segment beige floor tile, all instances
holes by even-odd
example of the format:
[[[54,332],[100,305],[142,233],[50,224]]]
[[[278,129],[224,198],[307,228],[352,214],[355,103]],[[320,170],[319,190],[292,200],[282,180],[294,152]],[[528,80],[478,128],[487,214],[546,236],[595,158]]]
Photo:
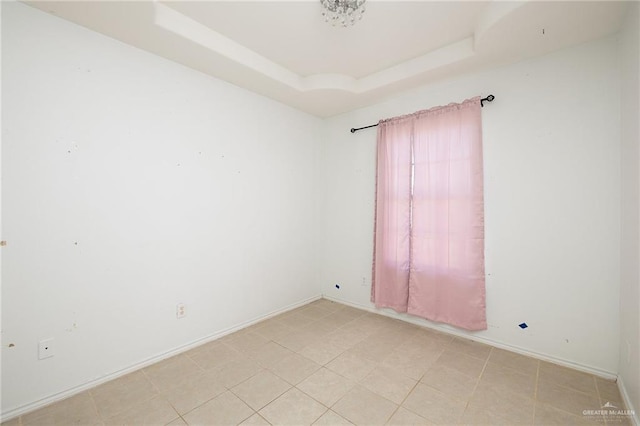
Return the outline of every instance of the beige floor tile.
[[[447,344],[452,341],[455,337],[453,335],[441,332],[436,330],[423,327],[419,327],[416,333],[415,338],[421,337],[438,340],[443,344]]]
[[[202,368],[208,370],[217,369],[224,365],[232,362],[236,360],[241,356],[238,351],[221,342],[213,342],[198,348],[196,348],[186,353],[186,355]]]
[[[158,395],[158,391],[141,371],[137,371],[99,386],[90,390],[96,405],[98,413],[101,415],[103,419],[111,417],[149,400]]]
[[[368,336],[364,341],[370,340],[374,346],[382,346],[388,349],[395,350],[403,344],[412,340],[412,336],[415,334],[415,330],[411,329],[406,329],[400,328],[394,325],[376,332]]]
[[[613,410],[611,411],[619,410],[623,410],[627,409],[626,405],[622,402],[615,402],[607,400],[600,399],[600,407],[605,410]]]
[[[381,362],[390,355],[396,347],[395,345],[379,340],[376,336],[370,336],[354,345],[354,346],[347,350],[347,352],[372,361],[377,363]]]
[[[375,393],[399,405],[414,387],[418,383],[414,380],[405,376],[399,375],[396,371],[389,368],[378,366],[367,376],[360,382],[362,386]]]
[[[346,419],[334,412],[330,410],[326,411],[317,421],[312,424],[315,426],[349,426],[353,424]]]
[[[198,425],[208,426],[213,425],[234,425],[239,424],[253,415],[254,411],[231,392],[226,392],[221,395],[206,403],[183,416],[184,420],[191,426]]]
[[[467,355],[463,353],[445,349],[434,364],[440,366],[445,366],[456,370],[473,378],[479,377],[483,369],[485,364],[484,360]]]
[[[396,350],[411,354],[427,352],[431,353],[435,352],[440,353],[447,347],[448,344],[436,338],[428,336],[421,332],[414,332],[412,336],[396,348]]]
[[[400,406],[387,423],[387,425],[394,426],[427,426],[432,424],[422,417],[417,414],[410,411]]]
[[[308,305],[300,310],[298,314],[311,319],[314,321],[320,320],[330,315],[332,313],[327,310],[316,306]]]
[[[374,333],[378,330],[377,326],[372,324],[363,323],[359,317],[358,319],[351,321],[339,328],[336,332],[340,332],[354,336],[359,336],[358,341],[363,339]]]
[[[418,381],[426,372],[438,359],[442,353],[442,349],[432,348],[426,348],[422,350],[412,351],[406,351],[401,347],[391,353],[380,365],[393,369],[403,375]]]
[[[101,424],[101,420],[92,397],[88,391],[77,395],[42,408],[30,413],[23,415],[21,421],[23,425],[96,425]],[[15,422],[20,422],[17,417]]]
[[[628,409],[623,402],[619,402],[606,399],[600,399],[600,406],[602,410],[605,410],[606,414],[603,414],[603,416],[608,425],[624,426],[626,425],[637,426],[632,423],[632,416],[623,412]]]
[[[324,340],[320,340],[301,349],[298,353],[315,362],[320,365],[325,365],[345,351],[343,349]]]
[[[343,305],[341,309],[336,311],[336,313],[353,315],[353,319],[354,319],[358,318],[367,314],[367,311],[350,306],[346,305]]]
[[[523,374],[537,375],[539,360],[522,355],[497,348],[493,348],[489,357],[489,364],[494,364],[513,369]]]
[[[252,408],[257,411],[262,408],[288,390],[292,386],[272,373],[266,370],[259,373],[231,389],[232,392]]]
[[[327,408],[302,392],[296,388],[292,388],[260,411],[259,414],[263,417],[270,423],[274,425],[309,425],[316,421],[323,414],[327,411]]]
[[[381,425],[385,424],[396,410],[398,406],[392,402],[368,390],[361,386],[356,386],[338,401],[332,408],[332,410],[356,425]]]
[[[193,355],[205,352],[207,352],[213,348],[214,348],[220,345],[221,343],[219,339],[211,341],[204,343],[189,350],[183,353],[183,355],[186,355],[190,357]]]
[[[489,363],[485,368],[479,383],[479,387],[488,387],[496,389],[500,389],[506,392],[514,392],[532,398],[535,396],[536,381],[536,375],[522,374],[516,370],[509,368],[502,367],[493,363]]]
[[[444,425],[449,425],[458,424],[466,406],[466,401],[452,398],[438,391],[423,384],[419,383],[409,395],[402,405],[409,410],[414,412],[425,418],[432,423]]]
[[[371,321],[378,321],[373,325],[377,324],[378,325],[386,323],[389,319],[388,317],[385,317],[381,315],[377,315],[372,313],[368,311],[364,311],[357,319],[359,323],[371,323]]]
[[[180,415],[184,414],[223,393],[227,390],[212,372],[206,372],[191,377],[189,381],[178,386],[164,390],[162,394],[168,400]]]
[[[420,382],[449,396],[466,401],[471,395],[474,392],[478,379],[474,378],[448,367],[439,365],[434,365],[425,373]]]
[[[231,333],[229,333],[221,337],[217,338],[214,342],[216,343],[223,344],[227,345],[229,341],[236,339],[240,334],[252,331],[253,327],[255,327],[255,323],[253,326],[247,327]]]
[[[165,425],[168,426],[187,426],[187,423],[180,417]]]
[[[399,322],[399,320],[377,313],[372,312],[368,312],[357,320],[363,320],[363,322],[371,323],[375,326],[377,330],[390,324]]]
[[[480,359],[484,361],[488,358],[491,351],[492,347],[484,344],[467,339],[456,337],[451,341],[447,347],[447,349],[463,353],[470,356]]]
[[[316,400],[328,407],[332,406],[350,390],[355,386],[353,382],[323,367],[297,385],[298,388]]]
[[[349,379],[356,381],[360,381],[370,373],[375,368],[376,363],[367,359],[345,352],[326,365],[327,368]]]
[[[342,307],[333,311],[330,318],[334,318],[338,319],[342,321],[343,325],[354,320],[358,318],[366,313],[365,311],[343,305]]]
[[[536,397],[538,401],[562,410],[574,415],[581,416],[584,410],[597,410],[601,408],[599,399],[596,395],[575,391],[551,382],[543,382],[541,380],[538,384]]]
[[[539,382],[552,382],[571,389],[583,392],[597,395],[595,376],[546,362],[541,361],[539,368]]]
[[[340,316],[336,313],[332,313],[331,315],[326,317],[322,319],[323,324],[333,327],[334,331],[344,326],[350,322],[352,320],[344,319],[346,318]]]
[[[185,355],[178,355],[162,361],[143,369],[147,377],[156,387],[161,392],[166,389],[178,386],[188,382],[194,375],[198,375],[203,372],[203,369],[195,363],[192,359]]]
[[[10,420],[2,422],[1,425],[2,426],[19,426],[22,424],[19,416]],[[57,423],[48,423],[54,425]]]
[[[475,425],[498,426],[509,426],[532,425],[532,419],[525,422],[504,418],[498,415],[493,411],[475,407],[467,407],[460,421],[460,424],[465,425]]]
[[[574,415],[542,403],[537,403],[535,408],[534,425],[545,426],[564,426],[605,424],[604,419],[600,418],[588,418],[582,415]]]
[[[381,319],[373,318],[373,314],[366,314],[350,322],[346,325],[340,328],[343,330],[346,330],[358,332],[360,334],[364,337],[366,337],[379,331],[386,323],[386,319]]]
[[[395,336],[399,339],[404,339],[408,337],[413,337],[416,331],[421,330],[421,328],[413,324],[408,323],[404,321],[394,319],[390,322],[384,325],[384,327],[380,330],[384,333],[387,333],[391,336]]]
[[[298,313],[287,313],[274,318],[282,324],[294,329],[297,329],[309,324],[314,321],[311,318],[301,315]]]
[[[301,328],[301,330],[305,330],[305,331],[313,333],[317,338],[321,338],[334,331],[339,327],[326,323],[323,318],[322,320],[315,321]]]
[[[263,417],[256,413],[243,422],[242,421],[241,425],[250,426],[268,426],[271,424],[270,423],[266,421]]]
[[[240,352],[245,352],[254,351],[258,349],[267,344],[270,340],[266,338],[259,334],[252,331],[243,332],[235,333],[235,337],[234,337],[226,342],[227,345]]]
[[[614,402],[622,403],[623,400],[620,394],[619,389],[617,383],[613,380],[608,380],[596,377],[596,382],[599,395],[601,399],[605,402],[609,401],[613,403]]]
[[[473,395],[468,402],[468,409],[472,409],[476,412],[483,413],[493,419],[502,419],[501,424],[531,424],[533,420],[535,401],[533,398],[522,395],[503,388],[495,387],[489,387],[485,388],[477,388]]]
[[[178,414],[171,405],[163,397],[156,397],[144,403],[143,403],[115,416],[105,420],[104,424],[118,426],[124,425],[139,426],[165,425],[179,418]]]
[[[271,341],[275,340],[277,338],[281,338],[295,330],[293,328],[277,320],[277,317],[260,323],[257,326],[253,331],[255,333]]]
[[[350,348],[365,338],[366,336],[356,329],[345,326],[325,336],[323,340],[331,344],[341,348],[345,350]]]
[[[285,358],[294,354],[294,352],[274,342],[269,342],[261,347],[245,353],[247,356],[255,361],[263,367],[268,368],[272,367],[280,362]]]
[[[637,423],[634,422],[631,415],[627,414],[625,415],[609,415],[605,416],[605,421],[608,426],[637,426]],[[592,424],[594,422],[592,419]]]
[[[300,311],[308,307],[308,303],[307,305],[303,305],[296,307],[298,308],[291,309],[278,315],[277,318],[280,318],[292,315],[298,315]]]
[[[330,318],[333,318],[342,322],[342,325],[345,325],[358,318],[365,314],[364,311],[349,307],[344,307],[344,308],[337,310],[333,312]]]
[[[296,385],[321,367],[320,365],[299,354],[292,354],[270,368],[271,371],[291,384]]]
[[[275,342],[292,351],[296,352],[309,345],[315,343],[320,339],[314,333],[303,328],[299,328],[288,334],[282,337],[274,339]]]
[[[321,298],[307,305],[308,306],[318,307],[326,310],[332,313],[342,309],[345,305],[327,299]]]
[[[254,361],[248,358],[240,358],[239,360],[226,364],[212,372],[214,378],[228,388],[231,388],[237,385],[258,373],[262,368]]]

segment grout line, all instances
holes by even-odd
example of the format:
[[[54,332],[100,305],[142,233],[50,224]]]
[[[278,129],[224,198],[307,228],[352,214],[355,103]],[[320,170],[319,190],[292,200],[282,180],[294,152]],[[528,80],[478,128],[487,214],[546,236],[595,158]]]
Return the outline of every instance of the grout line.
[[[535,424],[537,405],[538,407],[538,390],[539,380],[540,366],[540,362],[541,361],[537,360],[537,363],[535,379],[534,394],[533,398],[534,400],[533,415],[532,424]]]
[[[603,405],[603,401],[602,396],[599,389],[598,383],[595,377],[595,375],[593,378],[596,389],[597,396],[599,405],[601,406]],[[603,423],[606,425],[610,423],[607,420],[606,416],[602,415],[603,421]]]
[[[471,400],[474,396],[476,392],[483,375],[487,366],[489,362],[489,358],[490,358],[494,348],[492,346],[483,365],[483,367],[478,377],[475,385],[473,390],[468,398],[466,402],[464,412],[463,410],[461,418],[469,407],[469,404]]]
[[[425,371],[421,377],[420,379],[418,379],[412,388],[403,399],[399,405],[398,403],[398,408],[392,414],[389,418],[388,420],[390,420],[400,408],[403,408],[417,415],[422,418],[424,418],[424,417],[410,410],[403,406],[404,403],[408,398],[421,382],[422,377],[427,373]]]
[[[178,413],[179,418],[184,422],[184,424],[188,425],[187,421],[185,420],[183,416]]]
[[[88,389],[87,392],[91,400],[96,414],[99,419],[104,422],[104,420],[98,409],[97,402],[96,402],[93,394],[91,391],[91,389]],[[22,424],[21,420],[18,424]],[[22,416],[20,416],[20,419],[22,419]]]

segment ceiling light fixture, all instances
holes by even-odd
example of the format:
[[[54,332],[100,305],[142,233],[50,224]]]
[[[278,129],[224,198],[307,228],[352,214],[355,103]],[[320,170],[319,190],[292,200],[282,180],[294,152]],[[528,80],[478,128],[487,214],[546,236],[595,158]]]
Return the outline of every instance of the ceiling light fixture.
[[[324,10],[323,10],[322,15],[326,22],[330,22],[333,26],[340,25],[344,27],[354,25],[356,21],[362,19],[362,15],[365,11],[364,4],[366,0],[320,0]]]

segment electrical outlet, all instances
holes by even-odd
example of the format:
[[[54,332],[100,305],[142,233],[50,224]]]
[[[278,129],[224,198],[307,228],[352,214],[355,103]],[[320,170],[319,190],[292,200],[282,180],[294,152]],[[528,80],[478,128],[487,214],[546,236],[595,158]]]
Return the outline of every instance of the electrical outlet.
[[[366,285],[366,277],[362,277],[362,281],[361,285],[365,287],[366,287],[367,283]]]
[[[38,348],[38,359],[42,360],[54,356],[54,338],[50,338],[39,341]]]
[[[176,318],[179,319],[184,318],[186,315],[186,308],[185,304],[181,303],[178,303],[176,307]]]

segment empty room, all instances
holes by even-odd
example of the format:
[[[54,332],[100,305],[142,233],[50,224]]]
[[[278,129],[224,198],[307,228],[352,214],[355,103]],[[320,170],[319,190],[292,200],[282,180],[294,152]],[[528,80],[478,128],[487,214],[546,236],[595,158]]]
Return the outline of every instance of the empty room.
[[[9,425],[640,425],[640,1],[377,1],[373,0],[225,1],[1,1],[1,423]]]

